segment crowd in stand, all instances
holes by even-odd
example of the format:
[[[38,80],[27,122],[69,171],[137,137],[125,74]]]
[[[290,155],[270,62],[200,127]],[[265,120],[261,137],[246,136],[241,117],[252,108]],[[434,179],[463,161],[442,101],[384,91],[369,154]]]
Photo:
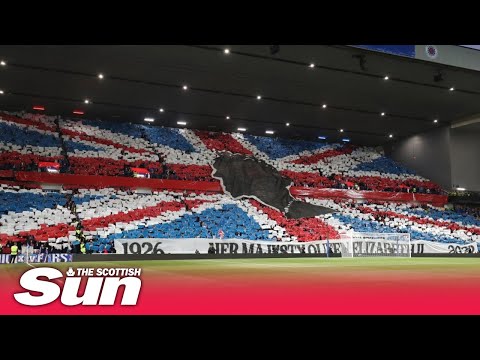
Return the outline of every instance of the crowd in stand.
[[[15,244],[18,246],[18,253],[23,253],[24,252],[30,254],[42,254],[46,255],[51,254],[68,253],[72,252],[70,247],[65,247],[59,248],[47,242],[43,242],[37,241],[32,237],[31,239],[25,238],[24,241],[18,241],[16,242],[12,241],[8,241],[4,244],[0,243],[0,254],[10,254],[11,247]]]
[[[466,205],[456,205],[455,204],[454,209],[457,213],[464,215],[469,215],[475,218],[480,220],[480,206]]]
[[[331,175],[327,177],[319,176],[313,176],[309,174],[298,175],[298,173],[283,171],[285,176],[294,180],[294,185],[311,188],[324,188],[345,189],[361,191],[380,191],[404,193],[438,194],[442,193],[440,188],[432,183],[426,185],[417,181],[406,180],[401,183],[391,182],[378,183],[368,179],[362,181],[362,179],[353,177],[348,178],[338,175]]]
[[[306,198],[306,201],[319,205],[328,207],[338,211],[334,213],[326,215],[326,222],[343,230],[353,230],[359,232],[383,233],[398,232],[409,232],[413,240],[434,240],[438,242],[463,244],[480,241],[480,220],[466,215],[460,215],[456,211],[439,208],[428,205],[419,205],[403,203],[384,202],[331,200],[310,199]]]
[[[7,252],[12,242],[29,243],[36,249],[41,249],[38,244],[45,243],[47,253],[63,252],[84,253],[102,253],[115,251],[114,240],[129,238],[218,238],[220,233],[225,238],[280,241],[308,241],[338,238],[340,233],[351,229],[363,232],[409,232],[413,239],[451,243],[467,243],[480,240],[480,221],[477,213],[473,214],[439,208],[428,205],[421,206],[401,203],[360,202],[306,198],[305,201],[333,209],[334,213],[312,218],[289,219],[281,212],[250,199],[236,200],[225,194],[209,194],[198,192],[164,191],[142,194],[129,189],[83,189],[52,192],[35,189],[30,190],[1,185],[0,194],[0,241]]]
[[[226,195],[194,193],[182,194],[166,191],[142,196],[129,189],[80,190],[75,192],[66,185],[60,193],[44,192],[38,189],[30,190],[5,188],[0,193],[0,241],[3,245],[2,252],[8,250],[14,242],[27,243],[35,250],[49,252],[101,253],[115,251],[114,240],[128,237],[216,237],[221,230],[222,236],[254,240],[307,241],[337,237],[340,230],[355,229],[383,232],[390,231],[409,231],[420,239],[438,238],[443,242],[466,242],[476,240],[479,235],[479,209],[458,207],[453,211],[427,207],[369,203],[323,202],[339,210],[337,214],[305,220],[289,220],[280,212],[251,200],[234,200]],[[355,146],[242,135],[91,121],[76,121],[45,117],[35,117],[30,114],[0,115],[0,170],[39,171],[38,164],[43,161],[59,163],[61,173],[135,177],[135,168],[148,170],[148,177],[155,179],[218,181],[211,176],[213,162],[222,150],[238,153],[265,163],[293,181],[296,186],[373,191],[437,194],[441,193],[439,186],[418,176],[372,149]]]
[[[425,205],[345,201],[305,198],[305,201],[334,209],[336,213],[303,219],[287,219],[282,212],[250,199],[234,199],[224,194],[207,194],[199,192],[161,191],[146,195],[137,193],[132,189],[76,189],[66,185],[59,193],[0,184],[0,253],[8,254],[15,243],[25,253],[26,247],[34,253],[69,253],[86,254],[115,252],[115,241],[128,238],[228,238],[275,241],[312,241],[338,238],[340,233],[351,230],[363,232],[409,232],[413,239],[463,244],[480,241],[480,211],[478,207],[455,206],[453,211]],[[57,162],[62,173],[135,177],[135,168],[148,170],[148,177],[155,179],[218,181],[211,176],[213,161],[223,150],[241,154],[265,163],[293,181],[295,186],[356,190],[435,194],[441,193],[439,186],[420,177],[370,148],[239,134],[219,133],[96,121],[75,121],[28,114],[0,115],[0,170],[29,171],[43,171],[37,166],[41,162]]]
[[[442,192],[439,186],[416,175],[404,167],[368,148],[345,145],[238,134],[231,134],[120,123],[85,120],[75,121],[23,113],[8,114],[0,112],[0,170],[43,171],[37,167],[40,161],[59,163],[61,172],[80,175],[137,176],[159,179],[206,181],[216,181],[211,175],[213,161],[222,150],[243,154],[264,161],[292,180],[295,186],[361,190],[438,194]],[[148,169],[148,174],[136,175],[134,168]]]

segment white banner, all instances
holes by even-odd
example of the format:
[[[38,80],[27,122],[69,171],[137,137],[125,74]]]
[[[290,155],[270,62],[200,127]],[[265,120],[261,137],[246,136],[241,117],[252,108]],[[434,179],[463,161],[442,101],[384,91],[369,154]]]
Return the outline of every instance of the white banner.
[[[197,238],[177,239],[128,239],[114,240],[116,254],[193,254],[197,253],[206,254],[211,244],[215,248],[216,254],[265,254],[284,253],[295,254],[304,253],[311,254],[326,253],[327,241],[297,242],[258,241],[235,239],[201,239]],[[448,244],[421,240],[411,242],[412,254],[423,253],[477,253],[477,243],[465,245]],[[366,252],[374,254],[388,254],[390,249],[398,245],[395,241],[387,241],[383,239],[374,240],[353,241],[354,248],[359,248],[361,252]],[[349,240],[330,240],[329,244],[333,253],[341,253],[340,244]]]
[[[63,253],[59,254],[28,254],[28,255],[19,253],[16,258],[15,263],[24,263],[28,261],[30,263],[46,263],[67,262],[72,262],[72,255]],[[10,256],[12,255],[6,254],[0,254],[0,264],[6,264],[10,263]]]

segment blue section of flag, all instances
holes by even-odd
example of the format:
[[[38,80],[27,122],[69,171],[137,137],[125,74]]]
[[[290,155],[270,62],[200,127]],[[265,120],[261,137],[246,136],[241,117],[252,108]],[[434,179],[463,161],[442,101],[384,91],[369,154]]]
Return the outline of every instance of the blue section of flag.
[[[401,233],[406,232],[410,233],[411,240],[420,240],[433,241],[443,243],[451,243],[464,244],[465,242],[459,239],[452,237],[425,232],[421,232],[414,230],[407,224],[403,230],[398,228],[388,226],[384,224],[375,221],[356,218],[350,215],[334,214],[331,216],[343,223],[351,226],[355,232],[376,233]]]
[[[136,124],[127,123],[123,122],[115,122],[95,120],[82,120],[82,123],[86,125],[97,127],[101,129],[108,130],[115,133],[119,133],[136,138],[141,138],[142,132],[140,126]]]
[[[475,226],[480,227],[480,220],[468,214],[462,214],[454,211],[448,210],[439,210],[428,208],[427,210],[419,209],[410,209],[408,214],[410,214],[422,217],[431,218],[435,220],[451,221],[466,226]]]
[[[66,202],[65,194],[53,192],[34,193],[22,192],[12,192],[0,191],[0,214],[7,214],[8,211],[16,212],[31,211],[34,209],[40,211],[49,208],[55,208],[57,205],[64,206]],[[106,196],[100,195],[86,195],[81,197],[76,195],[72,198],[77,205],[88,202],[95,199],[101,199]],[[117,198],[111,196],[109,198]]]
[[[150,142],[163,145],[168,146],[172,148],[187,152],[196,152],[195,148],[191,145],[189,141],[180,133],[178,129],[159,127],[142,126],[145,134],[147,138]]]
[[[382,52],[386,53],[415,58],[415,45],[350,45],[353,46],[363,48],[370,50]]]
[[[374,160],[367,162],[362,163],[358,165],[351,170],[356,171],[379,171],[383,173],[393,174],[402,175],[400,174],[412,175],[416,175],[413,171],[403,166],[388,158],[384,157],[381,157]]]
[[[47,208],[54,208],[58,205],[65,205],[66,201],[64,194],[56,193],[44,193],[40,194],[36,193],[18,192],[0,192],[0,214],[5,214],[9,211],[17,212],[30,211],[34,209],[41,211]]]
[[[96,152],[105,150],[103,149],[105,148],[98,147],[98,148],[94,146],[76,142],[71,140],[66,140],[65,143],[66,147],[69,152],[73,152],[74,150],[85,151],[92,151]]]
[[[225,238],[268,240],[268,230],[262,230],[260,226],[253,218],[248,216],[244,211],[234,204],[223,205],[221,209],[207,209],[200,213],[187,214],[176,220],[166,223],[162,223],[131,230],[116,234],[111,234],[107,236],[108,240],[127,238],[209,238],[218,237],[219,230],[222,229]],[[202,222],[204,226],[199,223]]]
[[[328,144],[301,140],[294,140],[275,138],[271,138],[244,134],[244,138],[252,144],[256,146],[258,149],[266,154],[272,159],[282,158],[291,155],[297,155],[303,151],[312,151],[326,146]]]
[[[60,147],[60,139],[52,134],[43,134],[39,132],[20,127],[12,124],[0,123],[0,142],[4,142],[24,147],[27,146],[52,147]]]

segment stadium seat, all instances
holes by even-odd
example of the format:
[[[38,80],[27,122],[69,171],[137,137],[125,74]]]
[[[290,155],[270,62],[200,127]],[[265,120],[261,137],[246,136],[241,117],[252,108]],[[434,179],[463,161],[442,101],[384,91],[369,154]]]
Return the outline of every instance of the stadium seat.
[[[78,241],[75,237],[75,215],[68,209],[64,207],[67,195],[71,195],[87,239],[98,238],[93,245],[97,251],[116,239],[131,238],[218,238],[221,229],[225,238],[257,240],[306,241],[338,238],[340,233],[351,229],[364,232],[409,232],[414,240],[438,241],[443,243],[462,244],[480,241],[480,220],[453,211],[429,206],[422,207],[410,204],[359,202],[305,198],[306,202],[335,209],[335,213],[305,219],[288,219],[280,212],[253,200],[246,199],[236,200],[222,194],[206,194],[196,191],[189,192],[161,191],[147,195],[108,188],[98,189],[79,189],[75,195],[70,191],[52,192],[35,189],[26,189],[0,184],[0,241],[24,241],[27,235],[33,235],[38,241],[48,241],[55,244],[69,243],[72,247]]]
[[[329,188],[336,188],[398,192],[414,191],[422,193],[441,193],[440,187],[370,148],[349,145],[274,138],[233,133],[232,134],[184,129],[176,129],[153,126],[91,120],[72,121],[58,118],[61,131],[70,166],[69,172],[82,175],[126,176],[126,168],[143,166],[150,170],[151,177],[185,180],[217,181],[211,177],[211,166],[215,158],[223,151],[253,156],[276,168],[281,174],[291,179],[295,186]],[[54,122],[55,118],[24,113],[3,113],[0,118],[0,169],[32,170],[27,164],[36,164],[41,161],[59,162],[63,159],[59,137]]]

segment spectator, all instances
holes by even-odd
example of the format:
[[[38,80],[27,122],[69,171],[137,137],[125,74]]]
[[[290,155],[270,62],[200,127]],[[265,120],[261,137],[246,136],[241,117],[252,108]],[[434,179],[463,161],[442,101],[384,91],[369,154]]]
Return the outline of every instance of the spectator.
[[[18,248],[18,253],[22,253],[22,242],[17,242],[16,244]]]
[[[33,243],[33,250],[34,254],[36,254],[40,253],[40,249],[41,245],[40,243],[34,240],[32,241]]]
[[[86,249],[85,242],[83,241],[81,241],[80,246],[80,251],[82,254],[86,254]]]
[[[10,250],[10,263],[15,263],[16,258],[18,253],[18,247],[15,242],[11,247]]]

